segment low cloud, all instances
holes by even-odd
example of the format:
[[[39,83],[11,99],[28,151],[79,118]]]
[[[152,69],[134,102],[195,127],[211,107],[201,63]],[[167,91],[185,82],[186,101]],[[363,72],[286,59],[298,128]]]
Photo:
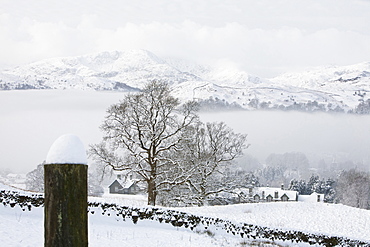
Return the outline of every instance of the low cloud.
[[[59,136],[70,133],[79,136],[87,149],[89,144],[97,143],[101,141],[102,135],[99,128],[104,118],[105,112],[109,105],[119,102],[122,97],[122,93],[109,93],[89,91],[72,91],[44,90],[38,91],[28,90],[26,91],[8,91],[0,92],[0,113],[1,117],[0,128],[2,131],[0,142],[0,148],[2,152],[0,159],[0,170],[8,168],[15,172],[28,172],[36,168],[36,166],[44,161],[51,145]]]
[[[305,154],[310,158],[311,165],[315,166],[321,160],[326,160],[329,164],[332,162],[342,162],[351,161],[369,166],[370,162],[369,148],[370,146],[370,131],[368,124],[370,120],[370,116],[366,115],[362,116],[346,114],[311,113],[293,112],[271,111],[243,111],[239,112],[209,113],[201,114],[203,121],[223,121],[233,128],[235,131],[248,134],[248,142],[252,145],[246,150],[246,154],[256,157],[263,164],[268,156],[273,153],[282,154],[288,152],[300,152]]]
[[[271,77],[283,72],[314,66],[333,64],[344,65],[366,61],[370,56],[370,32],[365,23],[370,23],[370,17],[366,14],[370,7],[370,3],[365,1],[348,2],[344,1],[329,1],[325,3],[318,1],[309,5],[293,1],[288,4],[266,2],[230,3],[216,1],[213,5],[200,5],[191,9],[189,4],[171,5],[166,1],[144,4],[133,3],[122,5],[116,2],[117,6],[99,4],[94,7],[93,3],[79,4],[68,3],[64,5],[58,5],[55,0],[44,7],[50,8],[50,14],[42,5],[21,6],[18,10],[13,6],[6,6],[5,12],[0,13],[0,51],[3,55],[0,61],[0,65],[12,66],[57,56],[71,56],[108,50],[145,49],[152,51],[159,56],[183,58],[201,63],[210,64],[225,60],[229,60],[241,69],[253,74],[264,77]],[[26,12],[25,7],[31,8]]]
[[[0,92],[0,113],[2,117],[0,123],[1,134],[0,145],[2,152],[0,159],[0,169],[9,168],[15,172],[29,172],[45,159],[51,144],[61,135],[71,133],[80,137],[86,147],[91,144],[100,142],[103,134],[99,128],[104,118],[108,106],[119,101],[124,95],[120,93],[86,91],[50,90],[30,91],[8,91]],[[351,161],[370,166],[370,130],[368,126],[370,116],[363,116],[340,114],[288,112],[274,111],[236,111],[229,112],[200,113],[201,119],[205,122],[223,121],[237,132],[248,134],[247,142],[252,145],[244,153],[256,158],[263,164],[269,155],[273,153],[282,154],[288,152],[302,152],[310,159],[311,165],[315,166],[323,158],[329,164],[333,161],[340,162]]]

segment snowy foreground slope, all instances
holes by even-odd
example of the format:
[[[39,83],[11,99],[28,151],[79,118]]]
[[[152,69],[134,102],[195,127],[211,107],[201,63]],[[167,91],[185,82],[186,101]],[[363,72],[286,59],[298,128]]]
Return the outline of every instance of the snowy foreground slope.
[[[224,206],[205,207],[199,208],[183,208],[179,210],[198,215],[206,215],[212,217],[218,217],[229,220],[238,222],[247,222],[251,224],[261,225],[279,229],[299,230],[304,232],[317,233],[333,236],[342,236],[355,239],[360,239],[366,241],[370,241],[370,211],[337,204],[316,203],[302,202],[279,202],[277,203],[270,203],[248,204]]]
[[[230,242],[230,240],[214,238],[209,237],[204,234],[196,234],[189,230],[178,230],[170,225],[147,221],[140,222],[135,225],[130,221],[123,221],[113,217],[104,216],[98,213],[97,215],[93,215],[89,214],[89,246],[159,246],[163,247],[184,246],[220,246],[224,243]],[[1,246],[13,247],[18,246],[26,247],[43,246],[44,241],[43,230],[43,208],[36,208],[29,212],[24,212],[18,207],[13,208],[0,206],[0,229]],[[238,242],[235,238],[230,246],[234,246]]]
[[[353,208],[341,205],[330,205],[322,203],[262,203],[260,204],[247,204],[227,206],[192,208],[176,208],[175,210],[186,212],[196,215],[225,219],[232,222],[253,224],[286,230],[291,229],[314,233],[321,233],[332,236],[340,236],[370,242],[370,211]],[[171,225],[147,220],[139,220],[136,225],[130,220],[114,215],[107,216],[102,214],[102,209],[97,209],[93,214],[89,213],[89,246],[204,246],[239,246],[252,244],[253,240],[248,240],[210,228],[210,232],[200,231],[195,231],[182,227],[175,227]],[[3,246],[43,246],[43,207],[23,211],[17,206],[13,207],[0,205],[0,236]],[[96,202],[116,203],[122,205],[137,207],[145,207],[145,202],[142,197],[128,196],[113,197],[109,196],[101,198],[92,198],[88,200]],[[309,246],[307,244],[278,241],[274,244],[266,244],[263,246]],[[7,190],[11,188],[0,184],[0,190]]]

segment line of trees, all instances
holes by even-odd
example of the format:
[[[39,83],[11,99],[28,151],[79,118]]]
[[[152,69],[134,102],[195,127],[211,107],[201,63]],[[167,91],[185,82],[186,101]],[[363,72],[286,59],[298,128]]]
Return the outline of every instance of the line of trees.
[[[366,209],[370,209],[370,174],[365,172],[359,171],[355,169],[348,170],[345,170],[341,172],[336,180],[332,179],[320,179],[318,175],[312,175],[308,181],[295,179],[291,180],[289,188],[291,190],[298,191],[302,195],[309,195],[314,192],[326,195],[325,196],[323,201],[330,203],[341,203],[349,206]]]
[[[320,194],[324,194],[324,201],[330,203],[331,203],[335,202],[336,192],[336,181],[330,178],[326,179],[320,179],[318,175],[312,175],[308,181],[304,180],[299,180],[295,179],[291,180],[289,187],[289,190],[293,190],[298,192],[301,195],[309,195],[315,192]]]

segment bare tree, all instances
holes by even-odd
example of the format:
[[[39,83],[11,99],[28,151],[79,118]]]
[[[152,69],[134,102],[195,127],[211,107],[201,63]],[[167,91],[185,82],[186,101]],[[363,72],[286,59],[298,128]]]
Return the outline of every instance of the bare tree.
[[[187,199],[197,201],[197,205],[204,205],[211,195],[226,191],[231,191],[235,186],[234,181],[224,179],[226,175],[225,173],[227,165],[231,164],[234,159],[242,155],[244,149],[248,147],[245,145],[246,135],[236,133],[223,122],[217,123],[210,123],[204,124],[199,122],[196,124],[188,127],[184,135],[190,138],[183,138],[184,142],[182,144],[181,149],[178,150],[177,155],[181,160],[183,169],[187,171],[191,171],[185,182],[181,184]]]
[[[44,192],[44,168],[45,160],[43,163],[38,165],[37,168],[26,174],[26,185],[27,189],[32,191],[39,192]]]
[[[146,183],[147,187],[149,205],[155,205],[159,187],[161,182],[166,183],[170,182],[159,178],[161,178],[166,169],[169,164],[176,166],[177,162],[171,162],[169,153],[174,152],[179,146],[182,141],[182,131],[192,124],[198,119],[195,113],[196,105],[193,101],[180,106],[179,100],[171,96],[169,86],[165,83],[154,81],[145,86],[141,93],[127,95],[120,103],[112,105],[107,111],[107,115],[101,128],[105,135],[102,142],[96,145],[92,145],[89,152],[91,157],[99,162],[116,170],[126,171],[130,171],[137,174],[139,178]]]
[[[362,172],[352,169],[347,171],[343,171],[340,175],[338,179],[337,186],[337,200],[341,203],[346,205],[360,208],[369,209],[370,207],[370,174]]]

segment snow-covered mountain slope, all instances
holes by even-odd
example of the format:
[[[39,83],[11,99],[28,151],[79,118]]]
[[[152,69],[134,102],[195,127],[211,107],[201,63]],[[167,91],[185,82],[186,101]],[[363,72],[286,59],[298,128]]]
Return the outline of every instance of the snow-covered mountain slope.
[[[184,100],[196,99],[202,101],[204,106],[212,108],[215,106],[234,107],[249,109],[271,109],[317,111],[355,111],[359,104],[368,104],[370,114],[370,103],[368,93],[370,89],[370,63],[363,63],[350,66],[321,68],[306,72],[285,74],[268,80],[248,74],[247,72],[232,68],[203,66],[189,61],[170,58],[162,59],[147,50],[130,50],[124,51],[105,52],[76,57],[50,59],[0,72],[0,90],[25,89],[58,89],[113,90],[128,91],[141,89],[148,81],[159,80],[168,82],[173,89],[174,96]]]
[[[169,65],[163,60],[157,57],[153,54],[144,50],[131,50],[122,52],[115,51],[111,52],[106,52],[83,56],[75,57],[48,59],[10,70],[3,71],[0,75],[2,89],[68,89],[72,88],[83,89],[108,90],[132,90],[140,88],[149,81],[159,79],[174,84],[184,81],[197,80],[195,76],[180,71]]]
[[[352,108],[357,105],[362,101],[369,99],[368,93],[370,90],[370,62],[365,62],[363,63],[347,66],[334,66],[322,68],[317,68],[309,71],[298,73],[286,73],[272,79],[270,80],[277,84],[281,84],[299,87],[300,88],[308,88],[317,91],[324,92],[327,94],[331,93],[331,97],[340,102],[342,102]]]

